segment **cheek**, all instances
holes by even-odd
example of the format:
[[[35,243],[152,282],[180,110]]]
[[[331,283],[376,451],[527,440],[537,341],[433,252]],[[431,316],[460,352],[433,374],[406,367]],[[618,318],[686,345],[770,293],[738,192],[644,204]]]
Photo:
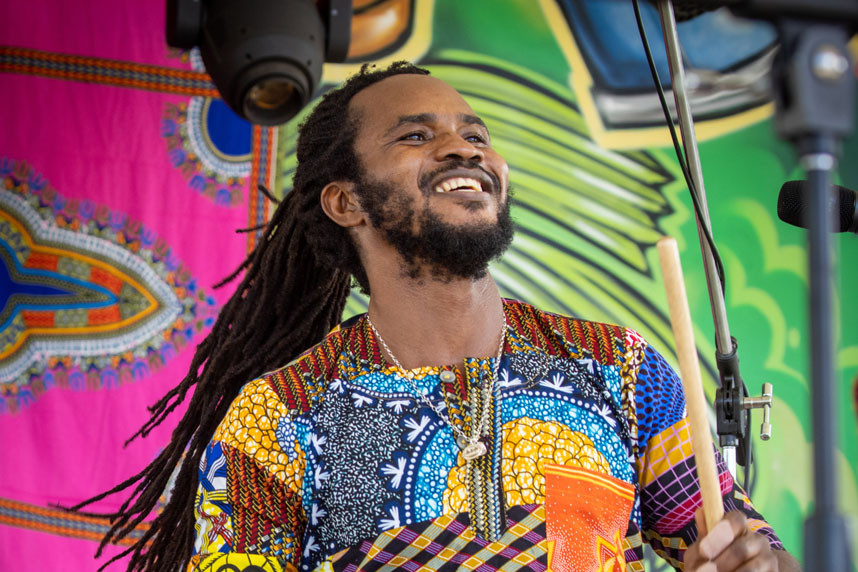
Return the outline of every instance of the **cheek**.
[[[422,164],[420,158],[415,153],[411,153],[399,151],[394,151],[384,156],[380,162],[380,170],[386,173],[388,177],[396,178],[403,181],[408,180],[413,181],[420,172]]]
[[[509,168],[506,162],[498,155],[495,152],[492,163],[495,167],[495,171],[500,178],[503,188],[507,189],[509,185]]]
[[[401,153],[387,152],[362,160],[363,174],[370,182],[399,186],[407,185],[414,186],[414,182],[418,172],[413,160]]]

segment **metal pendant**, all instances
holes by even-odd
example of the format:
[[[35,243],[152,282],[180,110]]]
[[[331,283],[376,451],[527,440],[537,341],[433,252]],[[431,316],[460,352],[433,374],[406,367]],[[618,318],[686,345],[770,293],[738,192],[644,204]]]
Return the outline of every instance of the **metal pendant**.
[[[451,383],[455,381],[456,377],[454,372],[450,370],[444,370],[440,372],[439,378],[442,382]]]
[[[461,451],[463,456],[466,461],[471,461],[486,454],[487,452],[487,447],[483,442],[479,441],[474,442],[470,443]]]

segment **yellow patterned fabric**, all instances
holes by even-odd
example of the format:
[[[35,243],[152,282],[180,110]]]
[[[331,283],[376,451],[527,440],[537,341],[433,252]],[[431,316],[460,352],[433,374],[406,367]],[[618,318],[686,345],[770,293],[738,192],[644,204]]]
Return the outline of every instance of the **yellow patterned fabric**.
[[[287,453],[281,450],[276,433],[278,420],[287,417],[288,411],[272,388],[262,378],[247,385],[231,406],[213,438],[232,447],[253,459],[282,481],[289,483],[294,483],[303,470],[304,454],[297,446]]]
[[[284,568],[274,559],[266,557],[262,555],[244,554],[215,554],[206,558],[199,563],[197,569],[201,572],[238,572],[244,570],[253,570],[253,572],[294,572],[295,568],[291,566]]]
[[[651,439],[647,448],[647,454],[643,459],[638,471],[640,475],[640,485],[647,486],[669,471],[678,463],[685,459],[690,458],[693,454],[690,429],[686,419],[683,419],[663,431]]]
[[[583,433],[573,431],[560,423],[541,421],[537,419],[523,418],[503,426],[503,458],[502,463],[503,489],[507,506],[543,503],[545,494],[544,483],[544,466],[546,462],[586,468],[608,473],[610,469],[608,462],[595,447],[592,440]],[[444,510],[451,512],[459,512],[468,510],[466,485],[467,479],[467,462],[460,456],[455,469],[448,474],[448,486],[444,496]]]

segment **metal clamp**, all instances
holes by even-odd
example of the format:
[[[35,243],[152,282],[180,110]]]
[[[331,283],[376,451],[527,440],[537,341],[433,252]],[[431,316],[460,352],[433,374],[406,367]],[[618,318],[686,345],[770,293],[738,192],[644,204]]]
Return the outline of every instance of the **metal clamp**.
[[[746,397],[742,399],[742,405],[743,409],[748,409],[763,408],[763,421],[761,425],[761,429],[760,436],[762,440],[766,441],[771,438],[771,433],[770,412],[773,402],[773,385],[767,382],[762,385],[762,395],[758,397]]]

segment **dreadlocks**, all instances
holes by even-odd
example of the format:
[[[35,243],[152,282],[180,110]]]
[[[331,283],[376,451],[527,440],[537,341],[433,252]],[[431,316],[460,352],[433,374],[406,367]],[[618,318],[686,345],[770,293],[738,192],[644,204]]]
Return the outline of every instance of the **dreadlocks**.
[[[346,231],[328,218],[320,206],[320,192],[327,183],[336,180],[356,181],[361,170],[353,147],[360,119],[349,116],[348,107],[353,95],[387,77],[400,74],[429,74],[424,70],[402,61],[382,70],[370,70],[366,65],[341,87],[327,93],[300,127],[297,151],[298,164],[291,190],[277,208],[252,254],[220,286],[246,271],[243,279],[220,313],[209,335],[198,345],[188,373],[180,383],[149,408],[150,418],[129,440],[146,436],[183,402],[189,390],[195,386],[187,411],[172,434],[171,442],[147,468],[108,491],[71,508],[76,510],[120,491],[131,491],[117,512],[107,515],[112,525],[101,542],[96,557],[106,545],[127,537],[154,508],[178,465],[179,472],[166,506],[136,543],[101,567],[130,554],[128,571],[178,571],[191,555],[194,535],[193,513],[197,483],[197,471],[202,455],[229,406],[247,381],[286,363],[322,339],[340,321],[353,277],[364,290],[369,286],[356,249]]]

